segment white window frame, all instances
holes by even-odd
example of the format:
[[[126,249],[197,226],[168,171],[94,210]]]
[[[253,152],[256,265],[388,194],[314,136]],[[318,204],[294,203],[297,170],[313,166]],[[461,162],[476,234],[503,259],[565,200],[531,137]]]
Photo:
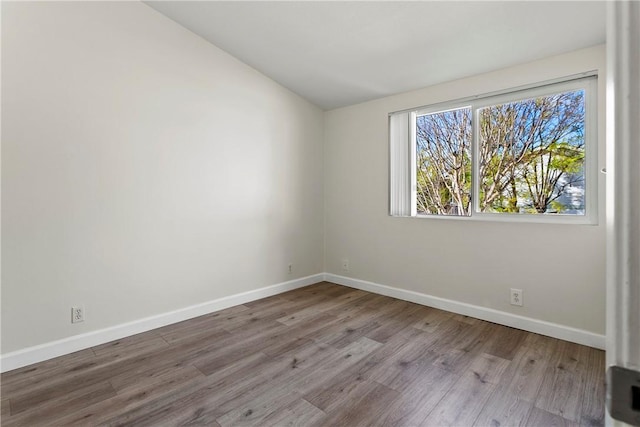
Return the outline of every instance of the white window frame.
[[[598,180],[597,75],[594,71],[578,75],[512,89],[396,112],[389,114],[390,136],[390,215],[397,216],[421,218],[455,220],[574,224],[598,224]],[[479,110],[485,107],[577,90],[584,90],[585,114],[585,158],[584,165],[585,215],[565,214],[488,213],[480,211],[479,143],[478,118]],[[471,143],[472,175],[471,216],[426,214],[417,214],[416,151],[416,116],[447,111],[470,107],[472,116],[472,139]],[[407,124],[407,129],[402,129],[403,122]],[[409,163],[403,168],[402,161]]]

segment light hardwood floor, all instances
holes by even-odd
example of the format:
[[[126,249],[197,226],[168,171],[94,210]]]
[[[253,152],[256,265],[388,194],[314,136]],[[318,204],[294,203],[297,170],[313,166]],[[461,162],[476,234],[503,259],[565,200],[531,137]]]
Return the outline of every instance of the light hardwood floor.
[[[429,426],[602,425],[604,413],[604,352],[599,350],[329,283],[321,283],[214,313],[3,374],[1,378],[2,426],[111,425],[159,426],[172,425],[339,426]]]

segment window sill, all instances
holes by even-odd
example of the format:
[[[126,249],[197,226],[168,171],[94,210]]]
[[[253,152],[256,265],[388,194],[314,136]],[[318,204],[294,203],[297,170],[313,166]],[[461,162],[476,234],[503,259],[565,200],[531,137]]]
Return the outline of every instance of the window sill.
[[[475,214],[471,216],[419,215],[412,216],[409,218],[443,220],[464,221],[481,222],[522,223],[545,224],[580,225],[598,225],[598,218],[592,218],[585,215],[575,216],[561,215],[563,216],[551,216],[547,215],[537,216],[533,216],[525,214],[490,214],[484,213],[482,214]]]

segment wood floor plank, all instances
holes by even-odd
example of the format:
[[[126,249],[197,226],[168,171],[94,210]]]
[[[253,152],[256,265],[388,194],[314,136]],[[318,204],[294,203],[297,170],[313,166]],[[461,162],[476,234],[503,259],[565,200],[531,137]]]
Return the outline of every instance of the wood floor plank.
[[[524,426],[537,427],[575,427],[579,426],[579,424],[571,420],[566,419],[560,416],[543,410],[536,407],[533,407],[530,415]]]
[[[220,369],[234,362],[244,356],[255,353],[260,352],[262,347],[269,343],[269,336],[280,333],[287,328],[276,322],[262,323],[265,328],[261,328],[261,333],[249,335],[244,339],[239,339],[234,342],[230,342],[223,347],[213,348],[211,350],[196,357],[192,358],[191,363],[207,375]]]
[[[374,378],[374,375],[379,371],[386,371],[394,360],[394,357],[398,354],[399,350],[409,345],[414,341],[418,341],[423,332],[416,329],[408,328],[392,340],[375,348],[365,357],[345,370],[339,377],[346,381],[351,381],[355,382]],[[315,386],[307,397],[313,400],[313,393],[320,393],[323,389],[319,385]]]
[[[329,282],[320,282],[315,284],[282,294],[280,296],[285,299],[292,301],[299,298],[307,299],[310,297],[321,295],[322,297],[327,296],[331,298],[340,296],[346,293],[353,291],[353,288],[343,286]]]
[[[476,324],[482,320],[480,320],[469,316],[458,314],[454,314],[450,317],[454,320],[455,320],[472,325]]]
[[[1,402],[0,411],[0,418],[7,417],[11,414],[10,407],[10,399],[8,399],[2,398],[0,402]],[[1,424],[1,419],[0,422]]]
[[[332,297],[339,297],[350,292],[354,291],[354,288],[349,287],[331,283],[332,282],[321,282],[317,290],[319,293],[323,293],[328,295]]]
[[[74,383],[74,387],[65,386],[63,389],[50,387],[37,389],[30,393],[26,393],[18,397],[11,398],[11,418],[22,418],[17,415],[33,409],[51,404],[60,407],[65,406],[68,399],[82,399],[85,395],[89,396],[95,393],[99,396],[106,396],[105,398],[115,395],[115,391],[106,378],[102,380],[85,384],[79,383]]]
[[[398,338],[377,349],[369,356],[341,374],[325,382],[327,385],[316,386],[304,396],[313,404],[327,411],[340,400],[348,399],[368,389],[366,384],[385,382],[384,386],[393,389],[390,385],[397,385],[398,399],[385,404],[387,414],[379,419],[385,419],[385,425],[416,425],[415,421],[419,423],[427,414],[421,412],[426,405],[435,405],[458,377],[431,365],[434,355],[427,353],[428,344],[420,342],[420,336],[426,333],[413,328],[410,336],[406,330],[403,339]],[[429,373],[422,372],[415,374],[421,369],[430,369]],[[419,413],[419,417],[412,419],[414,414]],[[417,382],[417,378],[424,381]],[[420,360],[422,356],[426,360]]]
[[[224,324],[224,329],[232,333],[238,330],[243,329],[265,321],[272,321],[295,312],[296,310],[300,310],[306,307],[311,307],[320,301],[326,299],[326,297],[319,296],[315,299],[311,300],[306,300],[302,299],[292,302],[282,299],[278,300],[274,300],[267,306],[256,308],[251,308],[250,310],[226,317]]]
[[[398,351],[410,345],[416,346],[417,337],[424,332],[413,329],[413,335],[405,335],[403,339],[399,339],[377,348],[357,363],[339,374],[307,388],[305,399],[321,409],[328,409],[338,401],[358,393],[363,390],[367,390],[367,386],[362,386],[364,382],[374,383],[373,378],[382,378],[382,372],[386,373],[394,362],[393,356],[402,352]]]
[[[532,411],[535,407],[531,402],[505,395],[505,401],[497,406],[493,405],[494,402],[489,401],[485,404],[485,408],[478,417],[473,425],[479,427],[483,427],[488,425],[493,426],[524,426]],[[493,395],[497,395],[498,391],[494,391]]]
[[[266,355],[258,353],[242,359],[220,371],[198,379],[178,388],[174,389],[172,393],[163,395],[153,399],[143,405],[113,413],[99,424],[110,425],[179,425],[198,417],[203,407],[206,407],[207,398],[220,398],[223,390],[225,394],[232,395],[247,386],[247,380],[254,377],[257,369],[268,370],[273,364],[273,360]]]
[[[2,374],[1,386],[3,394],[14,394],[48,381],[53,377],[57,377],[80,371],[97,364],[95,355],[92,349],[91,348],[58,357],[11,371]]]
[[[268,393],[261,393],[251,400],[234,408],[223,415],[216,420],[221,427],[242,426],[252,426],[265,425],[265,420],[275,412],[288,407],[301,400],[301,396],[299,394],[286,389],[275,389]]]
[[[375,424],[377,425],[402,427],[407,426],[419,426],[423,421],[434,409],[459,379],[459,376],[450,372],[431,365],[428,368],[401,387],[402,391],[400,397],[390,404],[385,412]]]
[[[333,323],[339,320],[336,316],[324,313],[321,313],[317,316],[312,318],[307,322],[302,323],[286,329],[280,332],[272,334],[265,339],[260,346],[261,351],[271,356],[277,356],[312,342],[308,335]]]
[[[441,369],[434,363],[438,357],[438,353],[432,350],[430,345],[419,340],[412,340],[400,347],[392,354],[385,356],[383,363],[372,369],[369,378],[400,392],[405,392],[406,388],[413,384],[415,379],[421,377],[430,378],[430,371],[438,371]]]
[[[275,302],[279,302],[284,300],[287,301],[287,299],[283,298],[283,294],[278,294],[272,296],[248,302],[243,304],[246,307],[252,309],[258,309],[264,306],[269,306]],[[290,292],[295,292],[294,290]]]
[[[272,391],[275,383],[287,384],[292,378],[298,376],[300,372],[320,364],[324,359],[330,357],[334,352],[329,347],[321,348],[313,344],[292,354],[273,359],[269,358],[261,363],[258,370],[236,370],[233,374],[220,379],[206,381],[165,400],[129,413],[107,423],[116,424],[124,423],[139,426],[165,424],[180,425],[193,423],[197,424],[208,425],[226,413],[256,398],[262,394]],[[209,376],[216,378],[217,372]]]
[[[108,381],[104,381],[87,387],[83,387],[65,394],[54,399],[43,400],[40,395],[36,400],[37,404],[32,403],[28,398],[19,399],[12,401],[11,416],[3,421],[3,426],[25,426],[46,425],[51,419],[75,412],[86,406],[114,397],[116,392]]]
[[[403,301],[334,284],[324,282],[216,312],[2,374],[0,381],[2,426],[102,425],[169,426],[189,425],[320,426],[519,425],[604,425],[604,352],[582,346]]]
[[[441,355],[433,362],[443,369],[453,372],[460,373],[466,370],[476,358],[479,354],[484,352],[485,347],[491,344],[492,340],[496,339],[494,332],[495,324],[484,323],[466,330],[457,337],[453,342],[449,342],[448,346],[449,350],[445,350],[443,343],[448,341],[446,337],[442,340],[434,345],[434,349]]]
[[[424,309],[420,305],[403,301],[401,302],[405,304],[398,304],[399,311],[390,316],[385,316],[383,321],[377,321],[381,325],[371,332],[366,334],[366,336],[378,342],[385,343],[399,332],[417,320]]]
[[[62,369],[66,369],[79,363],[84,363],[95,356],[91,348],[78,351],[62,356],[57,357],[38,363],[26,366],[2,373],[2,383],[5,387],[21,381],[34,379],[41,375],[46,375],[54,373]]]
[[[185,340],[179,345],[174,345],[162,352],[151,352],[132,359],[125,359],[113,366],[113,370],[109,376],[111,382],[117,390],[125,388],[129,385],[138,383],[168,370],[193,364],[193,360],[215,350],[221,345],[225,345],[232,337],[229,333],[221,329],[217,329],[200,336],[198,340]]]
[[[307,321],[320,313],[343,306],[347,306],[358,299],[366,295],[365,291],[355,290],[344,294],[337,297],[314,304],[292,313],[290,313],[276,320],[288,326],[295,325]]]
[[[111,379],[120,375],[134,376],[140,371],[144,372],[154,366],[154,363],[175,363],[171,358],[180,354],[188,348],[173,348],[160,352],[155,351],[155,347],[150,347],[144,345],[136,347],[130,352],[121,353],[117,352],[105,354],[98,357],[91,352],[91,356],[85,358],[85,362],[79,361],[67,367],[55,375],[40,376],[36,382],[18,391],[6,391],[3,383],[2,388],[3,393],[10,393],[14,400],[27,399],[31,404],[36,405],[47,400],[53,399],[83,387]],[[193,343],[191,348],[195,351],[202,351],[202,342]],[[149,332],[148,336],[154,336],[153,332]]]
[[[548,366],[551,360],[559,340],[534,334],[529,334],[508,367],[475,423],[479,426],[492,425],[521,425],[525,423],[533,406]]]
[[[368,336],[375,333],[374,331],[382,326],[391,317],[397,316],[407,307],[406,302],[394,300],[387,297],[381,297],[382,299],[365,304],[360,305],[357,310],[353,311],[347,316],[309,335],[307,337],[315,340],[321,342],[341,348],[347,345],[363,336]],[[381,340],[385,338],[377,337]]]
[[[606,385],[605,380],[601,374],[605,369],[605,353],[594,349],[586,349],[589,355],[586,368],[584,372],[585,380],[585,391],[583,394],[583,401],[579,421],[581,425],[590,426],[597,426],[601,424],[601,420],[604,419]]]
[[[291,301],[282,298],[278,303],[274,302],[266,307],[253,308],[250,310],[239,314],[235,316],[226,317],[224,329],[232,333],[239,330],[244,330],[255,327],[264,322],[278,321],[282,318],[290,317],[296,313],[306,309],[311,313],[323,311],[313,308],[332,300],[327,295],[315,294],[311,297],[306,299],[298,299]]]
[[[246,312],[250,308],[244,305],[235,306],[213,313],[160,328],[156,330],[159,335],[163,337],[167,343],[172,344],[184,339],[193,337],[194,335],[198,335],[208,333],[212,330],[220,330],[226,323],[226,319],[239,313]]]
[[[529,334],[524,331],[500,325],[494,325],[494,329],[493,333],[495,337],[487,347],[483,349],[484,352],[507,360],[513,360],[514,357],[519,348],[521,348],[523,342]]]
[[[243,414],[250,410],[254,412],[255,408],[250,407],[251,402],[261,402],[272,399],[286,405],[288,396],[300,397],[301,393],[296,388],[296,384],[316,371],[318,367],[333,365],[335,361],[344,359],[344,353],[327,346],[321,346],[312,343],[307,346],[282,355],[273,360],[281,367],[263,381],[255,383],[251,390],[227,400],[203,414],[197,421],[206,423],[210,418],[217,418],[239,408],[245,408]],[[264,412],[257,420],[269,415],[269,412]],[[257,425],[262,425],[258,421]]]
[[[153,332],[139,334],[114,341],[98,346],[92,348],[97,358],[106,357],[110,357],[114,359],[128,357],[135,354],[158,351],[162,351],[170,345],[159,335]]]
[[[131,390],[143,391],[148,390],[150,386],[160,383],[172,382],[177,378],[181,379],[188,378],[195,378],[205,375],[193,365],[172,364],[171,365],[165,365],[156,369],[152,369],[145,371],[143,375],[129,376],[124,375],[111,378],[110,382],[115,391],[119,394],[127,393]]]
[[[282,409],[278,409],[262,420],[263,426],[294,427],[303,426],[307,426],[315,424],[320,424],[327,425],[325,421],[327,415],[318,408],[303,399],[298,399],[292,404]]]
[[[372,309],[365,304],[356,306],[357,302],[352,306],[346,305],[341,307],[350,307],[349,312],[345,315],[336,314],[336,310],[330,310],[326,313],[336,315],[338,320],[325,325],[313,333],[309,333],[306,337],[314,340],[318,342],[331,343],[335,343],[340,342],[348,344],[361,337],[364,334],[353,333],[357,330],[365,332],[381,325],[375,321],[372,315]],[[353,335],[353,339],[347,338]]]
[[[324,411],[341,400],[345,399],[352,394],[355,389],[361,388],[362,384],[366,382],[371,383],[364,376],[347,370],[344,374],[325,379],[322,384],[313,384],[305,389],[309,390],[307,391],[303,398],[316,407]]]
[[[460,378],[451,388],[443,398],[422,423],[426,425],[443,426],[465,426],[472,425],[479,414],[509,363],[509,361],[486,354],[482,354],[475,359],[469,370],[464,372]]]
[[[372,313],[383,305],[388,302],[388,297],[369,293],[366,293],[365,295],[353,301],[349,304],[342,305],[337,307],[333,307],[326,311],[327,314],[334,315],[340,319],[351,318],[357,315],[367,312],[367,315],[371,315]]]
[[[547,367],[535,404],[538,408],[575,422],[580,421],[582,405],[586,383],[586,379],[582,367],[588,364],[588,349],[577,344],[560,341],[558,351],[554,354],[554,358]]]
[[[429,307],[425,307],[420,316],[418,320],[412,326],[419,329],[429,332],[433,331],[440,326],[441,323],[449,319],[453,319],[454,314],[447,312]]]
[[[308,335],[307,338],[339,348],[342,348],[363,337],[382,325],[376,321],[368,321],[362,318],[350,319],[352,318],[343,318],[337,322],[333,322],[318,330]]]
[[[341,399],[334,401],[323,411],[328,415],[326,419],[322,419],[311,425],[348,426],[370,426],[386,412],[387,405],[392,404],[395,400],[399,398],[399,393],[387,387],[377,383],[367,381],[352,389]]]
[[[466,345],[482,332],[477,327],[449,318],[440,323],[435,329],[429,333],[434,334],[434,346],[438,348],[443,353],[447,350],[459,348]],[[478,325],[483,329],[487,327],[487,323],[482,323]],[[423,330],[425,329],[417,328]]]
[[[335,355],[319,364],[312,369],[307,371],[304,375],[298,376],[287,386],[302,393],[306,393],[311,389],[320,386],[335,377],[341,375],[345,371],[367,357],[378,348],[382,344],[364,337],[344,348],[337,351]]]
[[[300,301],[314,301],[318,302],[338,296],[351,291],[351,288],[341,286],[326,282],[322,282],[278,295],[279,298],[293,303]]]
[[[47,381],[43,381],[18,393],[12,395],[12,401],[27,401],[31,405],[38,405],[48,400],[52,400],[84,387],[109,380],[120,375],[136,375],[141,372],[145,372],[156,364],[161,363],[175,363],[172,358],[182,354],[185,348],[173,347],[161,352],[154,351],[134,352],[129,358],[126,354],[116,358],[111,355],[106,355],[95,359],[89,363],[79,365],[63,375],[52,377]],[[192,343],[191,347],[185,347],[196,353],[206,351],[207,347],[203,347],[202,343]]]

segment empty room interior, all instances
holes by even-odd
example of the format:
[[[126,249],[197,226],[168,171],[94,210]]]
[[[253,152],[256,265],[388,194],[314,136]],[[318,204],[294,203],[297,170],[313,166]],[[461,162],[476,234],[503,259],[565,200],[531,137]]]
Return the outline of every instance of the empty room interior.
[[[637,161],[640,3],[592,1],[315,2],[229,1],[1,2],[2,248],[0,393],[2,426],[124,425],[139,426],[465,426],[640,425],[640,313]]]

